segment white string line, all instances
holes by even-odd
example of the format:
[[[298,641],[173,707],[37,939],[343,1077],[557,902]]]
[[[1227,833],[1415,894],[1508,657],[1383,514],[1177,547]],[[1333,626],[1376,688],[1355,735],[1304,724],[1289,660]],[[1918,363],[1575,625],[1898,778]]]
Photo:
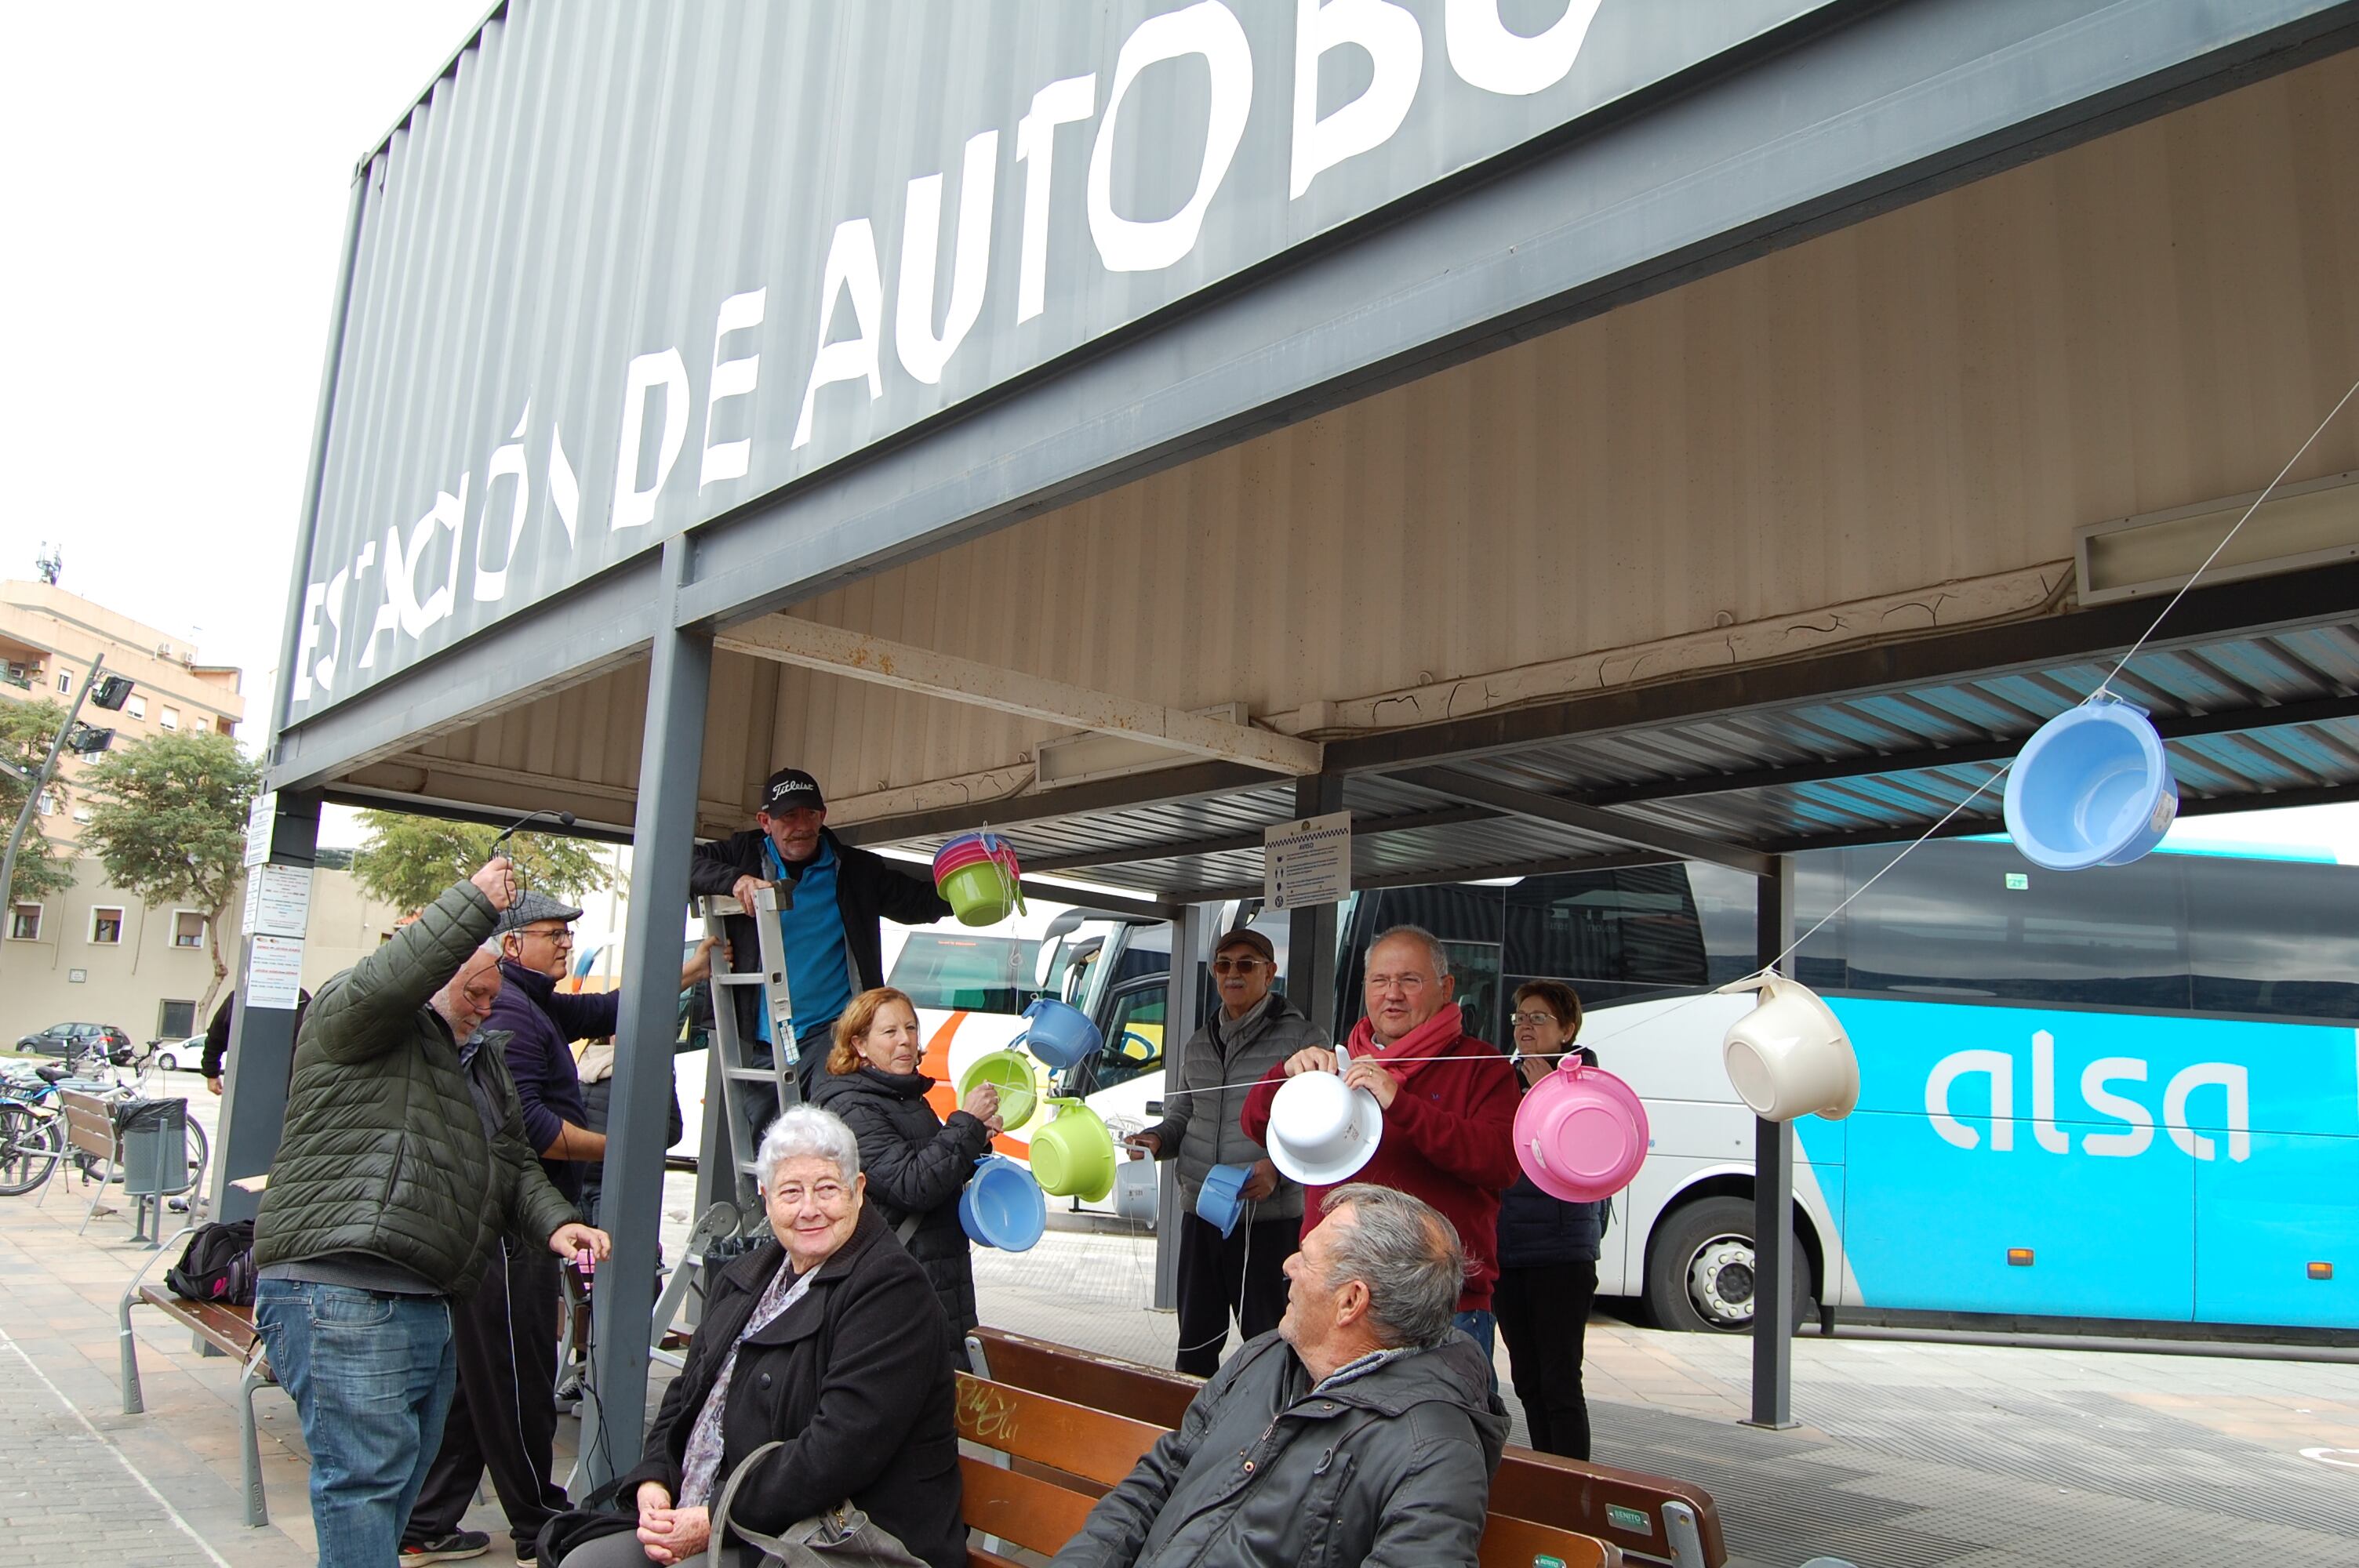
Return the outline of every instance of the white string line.
[[[2354,381],[2318,426],[2161,610],[2151,624],[2093,691],[2091,697],[2108,696],[2110,684],[2146,644],[2168,616],[2271,494],[2359,390],[2359,381]]]
[[[2133,645],[2091,694],[2091,699],[2109,694],[2109,685],[2153,636],[2167,617],[2354,397],[2359,395],[2359,381],[2355,381],[2168,602]],[[1774,973],[1809,940],[2011,771],[2016,759],[2009,759],[1799,936],[1748,979]],[[1721,993],[1716,989],[1694,994],[1664,1011],[1634,1020],[1620,1029],[1579,1042],[1589,1047],[1674,1015]],[[1399,1065],[1458,1059],[1479,1062],[1483,1057],[1386,1058]],[[1261,1079],[1245,1083],[1213,1085],[1207,1088],[1248,1087]]]

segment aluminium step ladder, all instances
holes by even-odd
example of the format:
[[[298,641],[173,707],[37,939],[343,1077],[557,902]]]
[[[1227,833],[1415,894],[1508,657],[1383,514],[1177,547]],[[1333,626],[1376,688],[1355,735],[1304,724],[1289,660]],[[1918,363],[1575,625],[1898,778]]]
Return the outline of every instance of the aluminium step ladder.
[[[716,963],[710,979],[713,1017],[703,1150],[709,1157],[700,1161],[697,1209],[700,1214],[720,1200],[734,1202],[742,1213],[758,1219],[763,1213],[755,1180],[758,1134],[749,1128],[745,1109],[747,1086],[763,1085],[774,1090],[780,1111],[799,1103],[799,1058],[778,914],[777,889],[766,885],[756,893],[756,920],[761,966],[757,970],[732,971]],[[772,1061],[767,1067],[752,1064],[749,1054],[762,1043],[741,1039],[734,997],[737,988],[761,987],[761,1009],[770,1026]],[[734,898],[706,896],[696,901],[708,937],[723,939],[727,917],[744,913]],[[712,1087],[720,1088],[721,1136],[714,1137]],[[712,1165],[725,1162],[734,1180],[724,1186]]]

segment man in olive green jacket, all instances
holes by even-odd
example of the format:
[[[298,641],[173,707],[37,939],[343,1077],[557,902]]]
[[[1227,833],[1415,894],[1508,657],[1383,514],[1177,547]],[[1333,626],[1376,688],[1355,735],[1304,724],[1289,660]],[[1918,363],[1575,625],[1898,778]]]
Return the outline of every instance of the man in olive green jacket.
[[[382,948],[321,985],[297,1039],[287,1121],[255,1224],[256,1325],[277,1378],[296,1400],[312,1459],[310,1494],[321,1564],[392,1563],[450,1405],[455,1379],[447,1297],[471,1294],[502,1231],[569,1258],[584,1249],[603,1259],[608,1238],[582,1224],[548,1179],[523,1133],[516,1098],[498,1049],[483,1050],[476,1033],[501,983],[495,957],[481,947],[516,891],[509,862],[495,858],[469,881],[455,884]]]

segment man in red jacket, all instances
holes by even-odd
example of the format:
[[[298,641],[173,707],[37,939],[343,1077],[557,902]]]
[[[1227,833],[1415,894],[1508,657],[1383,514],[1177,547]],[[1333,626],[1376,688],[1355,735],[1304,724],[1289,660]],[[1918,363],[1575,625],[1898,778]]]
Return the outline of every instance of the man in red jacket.
[[[1496,1047],[1465,1033],[1444,949],[1437,937],[1419,927],[1402,925],[1382,934],[1365,955],[1364,1015],[1347,1040],[1346,1084],[1368,1090],[1384,1111],[1384,1132],[1375,1155],[1350,1180],[1407,1192],[1438,1209],[1456,1226],[1467,1256],[1467,1276],[1455,1319],[1490,1355],[1495,1336],[1491,1295],[1497,1274],[1496,1221],[1501,1195],[1520,1173],[1512,1137],[1518,1094],[1512,1071]],[[1283,1080],[1303,1072],[1337,1070],[1337,1054],[1323,1046],[1299,1050],[1262,1079],[1247,1097],[1240,1122],[1245,1136],[1266,1145],[1271,1105]],[[1327,1187],[1306,1188],[1304,1236],[1317,1226]]]

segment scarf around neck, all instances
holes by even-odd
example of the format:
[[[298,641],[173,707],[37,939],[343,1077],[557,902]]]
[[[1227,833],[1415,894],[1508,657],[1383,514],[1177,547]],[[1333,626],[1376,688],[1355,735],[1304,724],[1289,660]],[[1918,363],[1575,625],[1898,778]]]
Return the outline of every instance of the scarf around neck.
[[[1463,1011],[1452,1001],[1390,1046],[1379,1045],[1374,1034],[1372,1022],[1364,1016],[1353,1028],[1346,1046],[1353,1059],[1372,1058],[1383,1064],[1399,1081],[1405,1083],[1437,1057],[1452,1054],[1464,1033]]]

